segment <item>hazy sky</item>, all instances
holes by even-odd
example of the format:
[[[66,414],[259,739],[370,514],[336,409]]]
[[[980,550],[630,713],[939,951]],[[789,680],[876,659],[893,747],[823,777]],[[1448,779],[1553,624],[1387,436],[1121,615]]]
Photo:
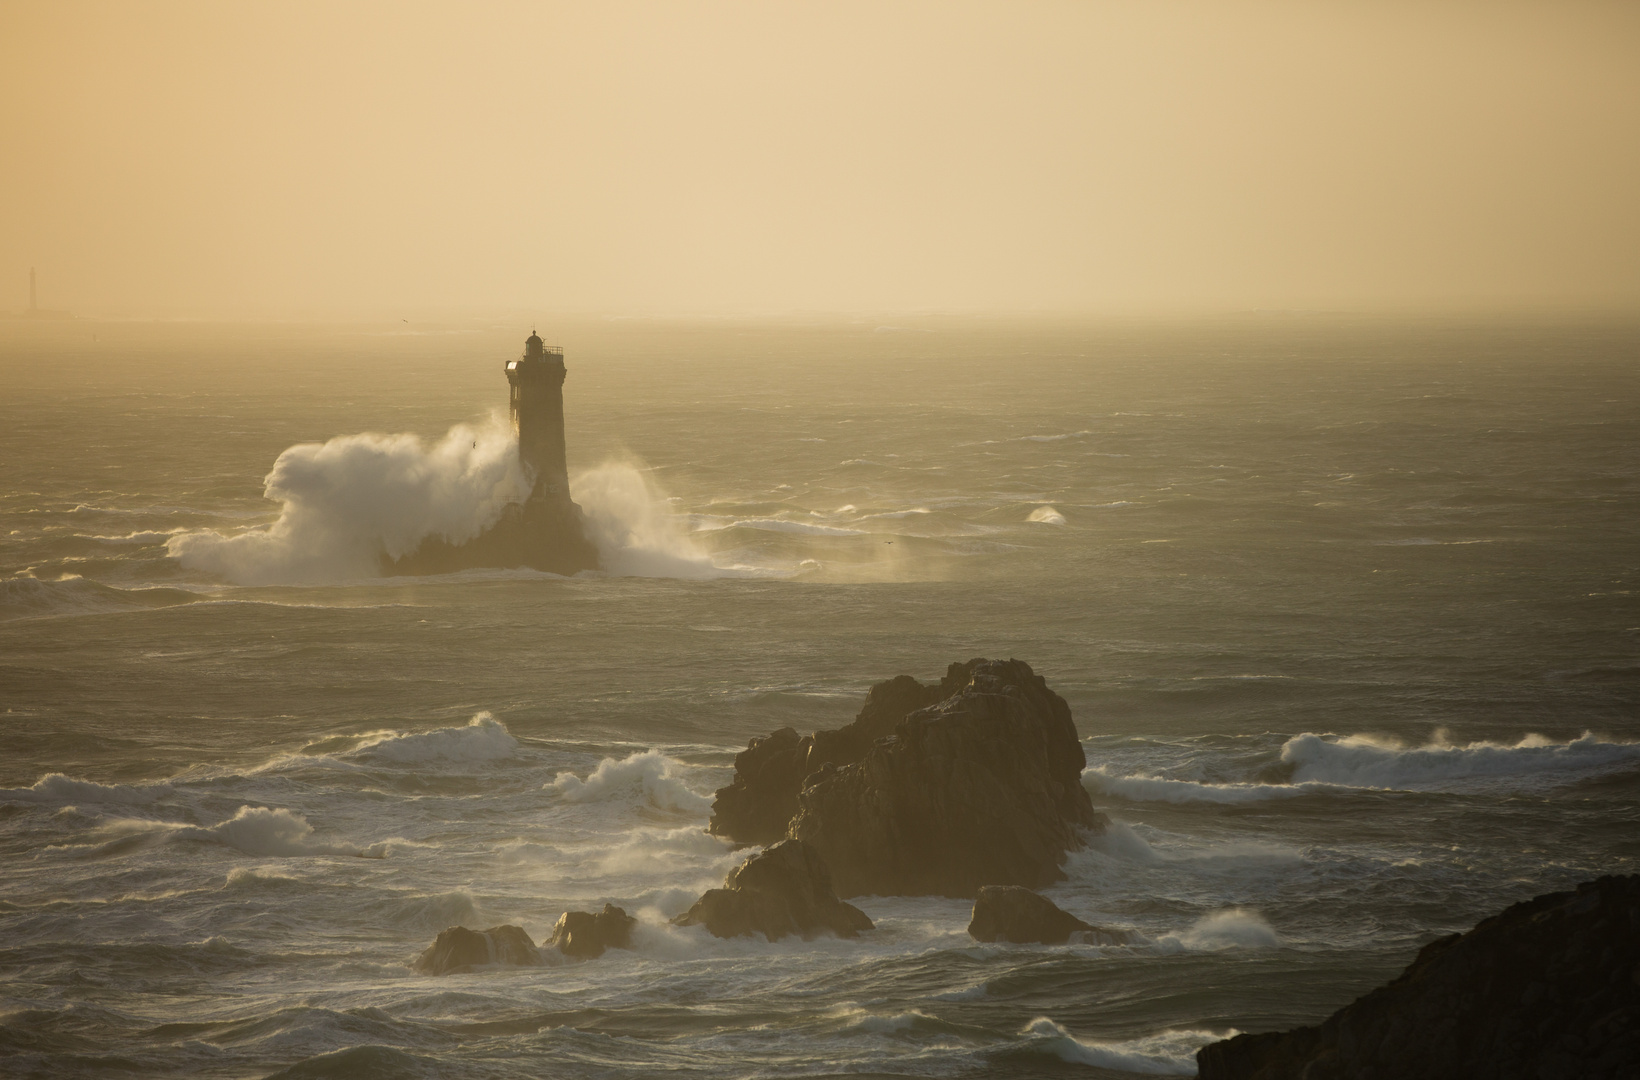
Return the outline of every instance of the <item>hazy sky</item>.
[[[604,313],[968,310],[1114,311],[1287,308],[1640,306],[1640,3],[1226,3],[838,3],[89,3],[0,0],[0,310],[25,304],[29,266],[40,268],[42,304],[99,314],[395,313],[523,310]]]

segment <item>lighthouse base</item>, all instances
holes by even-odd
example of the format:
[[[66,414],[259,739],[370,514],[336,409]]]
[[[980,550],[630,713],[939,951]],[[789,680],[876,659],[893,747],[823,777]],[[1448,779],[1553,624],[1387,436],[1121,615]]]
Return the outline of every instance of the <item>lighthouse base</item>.
[[[586,536],[584,515],[580,507],[566,496],[555,499],[538,494],[522,504],[509,504],[495,524],[479,536],[463,544],[454,544],[441,537],[428,537],[413,553],[398,559],[383,558],[383,573],[390,576],[440,574],[478,568],[529,568],[567,576],[600,568],[597,549]]]

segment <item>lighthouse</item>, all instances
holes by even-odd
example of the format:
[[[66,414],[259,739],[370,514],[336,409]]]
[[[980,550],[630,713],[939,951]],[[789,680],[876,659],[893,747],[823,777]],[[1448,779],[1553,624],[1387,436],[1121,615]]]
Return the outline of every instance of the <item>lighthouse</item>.
[[[521,357],[506,363],[505,370],[510,386],[510,415],[514,432],[517,436],[521,461],[534,477],[531,499],[568,500],[568,485],[563,404],[563,387],[567,373],[561,347],[545,345],[537,333],[532,331]]]
[[[566,374],[562,348],[545,345],[540,335],[532,332],[519,358],[505,362],[504,369],[510,387],[509,412],[518,447],[519,461],[532,486],[524,502],[506,504],[494,524],[474,539],[457,544],[442,536],[428,537],[410,556],[383,559],[385,572],[392,575],[444,573],[476,567],[525,567],[566,575],[600,568],[597,547],[588,539],[585,515],[570,495],[567,469],[563,393]]]

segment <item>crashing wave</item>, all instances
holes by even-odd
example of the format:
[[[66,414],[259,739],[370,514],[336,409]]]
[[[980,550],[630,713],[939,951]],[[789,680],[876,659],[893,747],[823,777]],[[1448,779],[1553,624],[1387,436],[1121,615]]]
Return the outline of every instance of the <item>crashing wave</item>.
[[[1588,732],[1577,739],[1559,743],[1538,735],[1528,735],[1513,744],[1480,741],[1456,746],[1438,738],[1426,745],[1413,747],[1365,736],[1335,738],[1306,733],[1288,740],[1281,750],[1281,761],[1291,769],[1294,783],[1323,783],[1351,787],[1420,790],[1491,781],[1517,785],[1535,780],[1561,784],[1592,773],[1640,765],[1640,743],[1606,741]]]
[[[710,811],[712,799],[695,791],[684,781],[685,765],[651,748],[620,760],[606,758],[584,779],[568,771],[559,773],[549,786],[570,803],[589,803],[639,796],[650,805],[660,809],[702,815]]]
[[[502,723],[486,711],[476,714],[467,725],[412,733],[393,732],[371,737],[343,755],[352,758],[367,758],[402,764],[417,764],[483,762],[500,760],[516,755],[520,745]]]

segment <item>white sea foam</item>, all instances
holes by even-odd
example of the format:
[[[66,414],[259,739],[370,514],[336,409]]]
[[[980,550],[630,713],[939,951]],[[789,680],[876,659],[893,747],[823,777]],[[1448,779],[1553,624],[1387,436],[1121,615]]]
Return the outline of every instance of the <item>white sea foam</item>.
[[[1181,803],[1202,802],[1237,804],[1290,797],[1326,789],[1327,785],[1307,784],[1228,783],[1206,783],[1142,775],[1114,775],[1105,766],[1087,768],[1082,775],[1082,783],[1091,794],[1117,798],[1132,802],[1160,802]]]
[[[707,832],[697,823],[674,829],[641,828],[630,831],[618,842],[602,848],[597,863],[599,873],[605,875],[635,875],[640,879],[647,877],[656,865],[669,866],[674,884],[691,886],[687,907],[703,890],[719,885],[729,870],[743,860],[743,856],[737,856],[733,842]]]
[[[467,725],[415,733],[389,733],[370,738],[343,756],[373,758],[404,764],[431,764],[441,762],[484,762],[505,759],[517,753],[520,743],[488,712],[479,712]]]
[[[1430,742],[1417,747],[1367,736],[1335,737],[1306,733],[1288,740],[1281,750],[1282,761],[1292,766],[1294,783],[1319,782],[1343,786],[1411,790],[1435,789],[1489,782],[1509,786],[1567,782],[1593,773],[1640,765],[1640,743],[1608,741],[1587,733],[1570,742],[1555,742],[1538,735],[1528,735],[1514,743],[1475,742],[1454,746],[1438,733]]]
[[[287,809],[271,809],[264,807],[243,806],[233,817],[207,829],[181,829],[176,835],[215,839],[247,854],[262,856],[342,855],[379,858],[385,855],[384,845],[365,847],[322,843],[313,839],[313,829],[304,816]]]
[[[1212,912],[1200,918],[1177,939],[1185,948],[1214,950],[1232,948],[1265,948],[1280,945],[1279,937],[1266,920],[1258,913],[1249,909],[1235,907]]]
[[[1099,1042],[1077,1039],[1063,1026],[1046,1017],[1037,1017],[1019,1033],[1030,1041],[1032,1049],[1049,1054],[1066,1062],[1116,1071],[1154,1075],[1194,1076],[1196,1072],[1195,1051],[1218,1036],[1202,1031],[1170,1031],[1141,1039],[1123,1042]]]
[[[1093,851],[1109,857],[1137,863],[1152,863],[1160,861],[1161,857],[1153,848],[1126,823],[1113,818],[1109,820],[1101,835],[1089,838],[1089,848]],[[1074,862],[1079,856],[1074,851],[1070,857]]]
[[[167,540],[168,552],[185,566],[215,574],[240,584],[324,583],[377,576],[382,556],[398,559],[415,551],[424,539],[435,535],[457,544],[473,539],[495,522],[507,503],[521,501],[531,490],[510,431],[498,415],[478,426],[458,425],[431,446],[414,434],[356,434],[292,446],[279,455],[265,481],[264,495],[283,504],[276,522],[230,535],[211,530],[182,533]]]
[[[167,542],[170,537],[188,531],[181,527],[165,530],[140,530],[124,534],[112,535],[77,534],[79,538],[95,540],[113,544],[157,544]]]
[[[1026,522],[1056,525],[1066,525],[1066,519],[1054,506],[1044,505],[1032,510],[1026,518]]]
[[[618,760],[606,757],[584,780],[571,772],[560,772],[549,786],[569,802],[582,803],[631,798],[639,795],[651,805],[661,809],[703,815],[709,811],[712,799],[695,791],[684,780],[688,767],[653,748]]]
[[[571,483],[573,496],[584,509],[589,533],[598,548],[601,562],[607,571],[618,576],[699,579],[742,575],[744,569],[718,567],[705,550],[688,536],[687,520],[672,512],[669,500],[639,466],[628,462],[610,462],[578,474]]]

